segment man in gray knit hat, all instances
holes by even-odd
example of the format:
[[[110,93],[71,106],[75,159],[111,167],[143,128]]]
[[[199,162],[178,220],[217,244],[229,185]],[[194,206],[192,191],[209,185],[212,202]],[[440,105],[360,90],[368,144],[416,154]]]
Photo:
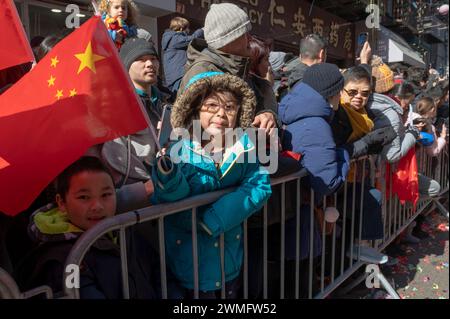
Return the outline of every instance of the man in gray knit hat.
[[[254,126],[265,129],[268,134],[277,126],[277,103],[271,87],[261,80],[249,74],[250,54],[249,44],[251,25],[248,15],[236,5],[229,3],[222,3],[220,4],[212,4],[205,19],[204,34],[204,39],[194,39],[189,46],[187,52],[187,62],[185,68],[185,74],[180,85],[179,94],[183,92],[186,85],[192,77],[197,74],[209,71],[219,71],[231,74],[246,80],[255,93],[257,101],[256,115],[253,124]]]

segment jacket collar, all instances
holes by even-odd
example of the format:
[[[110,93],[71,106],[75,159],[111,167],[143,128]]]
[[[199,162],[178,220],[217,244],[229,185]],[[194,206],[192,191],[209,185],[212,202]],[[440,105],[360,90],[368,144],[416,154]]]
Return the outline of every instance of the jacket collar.
[[[145,91],[138,88],[135,88],[136,93],[141,97],[143,98],[147,98],[150,97],[151,102],[154,104],[156,104],[160,99],[160,95],[161,95],[158,89],[152,85],[150,88],[151,96]]]
[[[367,104],[366,108],[368,112],[375,110],[383,111],[384,110],[390,108],[394,109],[398,114],[403,115],[403,110],[400,105],[400,102],[394,97],[388,95],[376,93],[373,93],[370,97]]]
[[[250,62],[249,58],[226,53],[208,46],[205,40],[196,38],[192,40],[188,48],[187,55],[188,55],[187,70],[195,64],[201,62],[208,62],[213,64],[223,71],[239,77],[244,78],[248,75]]]
[[[238,141],[232,146],[225,150],[222,161],[219,167],[221,179],[228,173],[240,157],[246,153],[254,151],[256,149],[255,144],[247,133],[243,133],[240,137]],[[183,142],[188,150],[201,157],[199,161],[210,165],[215,165],[213,158],[208,154],[204,150],[199,142],[195,140],[187,140],[187,139]],[[256,155],[255,158],[256,161]]]
[[[71,223],[67,216],[67,214],[61,211],[53,204],[49,204],[34,212],[30,218],[29,233],[34,240],[41,243],[52,242],[57,242],[72,241],[78,239],[84,232],[84,231]],[[113,233],[109,233],[104,236],[100,237],[92,246],[101,250],[107,250],[118,251],[118,246],[116,245],[117,237]]]

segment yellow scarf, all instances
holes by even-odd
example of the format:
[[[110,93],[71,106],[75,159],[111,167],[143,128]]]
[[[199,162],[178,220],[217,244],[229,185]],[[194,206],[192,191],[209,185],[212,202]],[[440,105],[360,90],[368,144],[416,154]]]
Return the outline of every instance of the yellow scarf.
[[[346,112],[349,118],[352,128],[352,133],[347,141],[348,142],[352,142],[360,138],[370,132],[374,126],[373,121],[369,117],[364,107],[361,111],[354,110],[348,103],[344,103],[341,98],[340,104]],[[349,171],[347,177],[348,182],[352,183],[355,182],[354,177],[355,170],[357,169],[356,163],[352,163]],[[356,178],[360,181],[361,176]]]
[[[340,105],[344,108],[349,118],[352,128],[352,133],[347,141],[348,142],[352,142],[360,138],[365,135],[373,129],[374,125],[373,121],[369,118],[367,113],[364,108],[359,111],[355,110],[347,103],[343,103],[342,98]]]

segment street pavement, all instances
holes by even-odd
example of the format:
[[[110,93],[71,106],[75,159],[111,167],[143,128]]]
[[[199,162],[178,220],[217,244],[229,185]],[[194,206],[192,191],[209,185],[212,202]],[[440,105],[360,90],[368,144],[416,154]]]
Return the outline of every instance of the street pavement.
[[[379,267],[386,278],[395,289],[399,295],[401,299],[449,299],[449,224],[448,219],[435,210],[427,216],[422,228],[422,230],[428,233],[429,237],[417,244],[401,243],[392,244],[387,251],[390,258],[389,264]],[[364,281],[349,293],[333,298],[356,299],[392,299],[383,289],[367,289]],[[353,279],[349,279],[346,284],[347,284]]]

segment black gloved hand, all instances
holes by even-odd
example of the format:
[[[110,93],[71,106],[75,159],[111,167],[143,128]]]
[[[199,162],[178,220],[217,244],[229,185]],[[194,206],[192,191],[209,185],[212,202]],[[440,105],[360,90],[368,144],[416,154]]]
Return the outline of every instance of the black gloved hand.
[[[370,132],[364,136],[360,139],[352,143],[344,144],[343,148],[347,150],[351,158],[358,158],[365,155],[370,154],[376,154],[380,153],[383,146],[389,143],[396,137],[396,133],[392,127],[383,127]]]
[[[385,145],[389,143],[396,137],[396,133],[392,127],[388,126],[389,127],[385,127],[374,130],[370,132],[360,139],[362,140],[369,145],[378,144]]]
[[[417,141],[418,138],[419,140],[420,133],[419,129],[413,125],[408,125],[407,130],[406,128],[405,134],[408,133],[414,134],[413,135]]]
[[[342,146],[348,153],[351,159],[352,158],[358,158],[367,154],[369,145],[362,139],[361,139],[352,143],[348,143]]]
[[[373,145],[369,145],[368,149],[367,154],[368,155],[380,154],[382,151],[384,146],[381,144],[371,144]]]

